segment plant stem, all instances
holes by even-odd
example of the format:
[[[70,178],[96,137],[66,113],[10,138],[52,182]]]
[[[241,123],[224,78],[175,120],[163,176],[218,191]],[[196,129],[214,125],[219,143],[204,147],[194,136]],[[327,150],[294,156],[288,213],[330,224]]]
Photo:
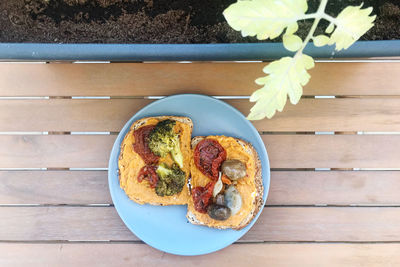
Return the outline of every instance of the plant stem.
[[[313,14],[309,14],[311,18],[311,16],[315,19],[309,33],[303,42],[301,48],[298,50],[293,58],[291,63],[285,72],[286,77],[292,68],[296,63],[299,56],[301,56],[304,49],[313,36],[314,33],[317,27],[319,22],[324,15],[325,13],[325,9],[328,2],[328,0],[321,0],[320,6],[318,8],[317,12]],[[279,87],[286,81],[282,80]],[[278,91],[277,91],[273,97],[278,94]]]
[[[301,20],[310,19],[314,19],[316,18],[318,14],[317,13],[313,13],[311,14],[305,14],[301,17],[295,19],[297,20]]]
[[[301,55],[306,46],[313,36],[318,25],[322,17],[324,17],[325,13],[325,9],[328,2],[328,0],[321,0],[321,2],[316,13],[315,14],[315,19],[310,30],[301,47],[296,53],[294,57],[295,59],[300,55]]]
[[[295,64],[296,64],[298,57],[299,57],[304,53],[302,53],[304,49],[313,36],[314,33],[317,27],[319,22],[324,15],[325,13],[325,9],[328,2],[328,0],[321,0],[320,6],[318,8],[317,12],[313,14],[309,14],[315,17],[315,19],[309,33],[303,42],[301,48],[298,50],[293,58],[291,63],[285,72],[285,76],[287,76],[290,71]],[[286,81],[282,80],[280,86],[285,82]],[[278,93],[277,91],[275,95]]]
[[[336,24],[336,19],[333,17],[325,13],[323,15],[322,13],[322,18],[332,23]]]

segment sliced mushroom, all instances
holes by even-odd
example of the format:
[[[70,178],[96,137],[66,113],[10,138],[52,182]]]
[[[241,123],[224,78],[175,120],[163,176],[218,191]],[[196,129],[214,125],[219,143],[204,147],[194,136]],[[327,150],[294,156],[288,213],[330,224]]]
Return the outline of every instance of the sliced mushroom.
[[[215,204],[211,204],[210,206],[209,204],[207,211],[209,216],[214,219],[217,220],[223,221],[228,219],[229,218],[231,214],[231,210],[227,207],[222,205]]]
[[[242,178],[246,176],[246,165],[242,162],[240,160],[234,159],[230,159],[232,160],[227,160],[222,163],[221,169],[222,171],[229,179],[234,181]]]
[[[242,205],[242,198],[239,192],[236,188],[235,186],[231,185],[227,187],[224,194],[225,199],[225,203],[227,207],[231,210],[231,214],[234,215],[241,209]]]
[[[219,205],[225,205],[225,199],[224,194],[220,193],[221,194],[218,194],[215,198],[214,204],[215,203]]]

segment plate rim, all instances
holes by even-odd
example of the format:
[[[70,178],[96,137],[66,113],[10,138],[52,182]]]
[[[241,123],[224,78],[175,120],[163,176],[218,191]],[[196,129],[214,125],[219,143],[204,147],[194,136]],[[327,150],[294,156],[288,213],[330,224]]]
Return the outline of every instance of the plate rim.
[[[260,209],[260,210],[247,226],[239,231],[243,231],[241,235],[235,240],[227,243],[222,246],[213,247],[210,249],[206,249],[202,251],[194,253],[184,253],[158,247],[157,245],[146,242],[129,224],[124,217],[122,212],[116,203],[114,193],[112,189],[112,176],[115,175],[112,171],[110,167],[115,158],[111,157],[115,154],[118,158],[119,153],[117,153],[119,149],[124,137],[134,121],[144,118],[149,116],[140,116],[134,119],[136,115],[144,110],[151,109],[151,107],[158,104],[169,100],[173,98],[186,97],[191,97],[207,99],[216,103],[221,104],[232,111],[238,116],[242,118],[250,129],[257,134],[257,138],[262,142],[261,137],[257,130],[251,122],[245,118],[243,114],[234,107],[224,101],[215,97],[203,94],[173,94],[156,100],[153,102],[146,105],[134,113],[127,121],[121,129],[113,144],[110,154],[108,165],[108,186],[113,203],[118,215],[121,219],[127,228],[143,242],[148,245],[160,251],[166,252],[171,254],[185,256],[191,256],[208,254],[222,249],[232,244],[245,235],[253,226],[258,219],[264,209]],[[265,161],[267,166],[266,171],[267,177],[262,177],[264,189],[263,196],[263,205],[264,207],[269,194],[270,182],[270,166],[269,157],[265,146],[264,144],[262,151],[265,157]],[[164,116],[167,114],[160,114],[157,116]],[[262,169],[264,169],[263,162],[261,162]],[[182,207],[187,205],[178,205]]]

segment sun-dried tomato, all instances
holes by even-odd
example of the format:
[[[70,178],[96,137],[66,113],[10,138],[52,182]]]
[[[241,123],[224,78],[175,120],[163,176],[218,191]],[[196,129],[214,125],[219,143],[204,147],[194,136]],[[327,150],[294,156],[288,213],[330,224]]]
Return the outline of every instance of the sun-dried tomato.
[[[215,183],[216,182],[209,182],[205,187],[201,187],[201,186],[193,188],[192,190],[192,194],[194,205],[195,210],[202,213],[207,213],[207,208],[211,201],[213,191]]]
[[[137,177],[138,182],[142,182],[143,180],[147,180],[149,183],[151,188],[155,188],[158,182],[158,176],[156,172],[157,166],[145,165],[147,166],[142,167],[142,168],[139,172],[138,176]]]
[[[218,141],[211,139],[204,139],[198,143],[195,149],[194,154],[194,158],[195,164],[200,171],[205,175],[215,181],[218,179],[221,163],[226,160],[226,152],[224,148],[220,145]]]

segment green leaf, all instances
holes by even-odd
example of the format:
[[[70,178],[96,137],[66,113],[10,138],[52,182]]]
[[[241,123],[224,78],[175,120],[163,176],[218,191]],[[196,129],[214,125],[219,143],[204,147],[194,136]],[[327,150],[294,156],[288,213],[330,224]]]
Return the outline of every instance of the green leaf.
[[[293,34],[295,29],[297,30],[296,22],[303,17],[307,9],[307,0],[250,0],[248,1],[239,1],[229,6],[223,13],[229,25],[234,29],[241,32],[243,37],[248,36],[257,36],[257,39],[262,40],[270,38],[273,39],[279,36],[285,28],[290,26],[290,29],[288,33]]]
[[[302,86],[308,83],[310,76],[307,71],[310,68],[314,67],[314,61],[309,55],[300,54],[296,57],[285,57],[272,62],[263,69],[263,70],[268,76],[256,79],[256,83],[260,85],[264,85],[262,88],[254,92],[250,98],[250,102],[256,102],[247,118],[250,120],[259,120],[265,118],[272,118],[276,111],[282,111],[286,103],[288,94],[291,104],[297,104],[301,97],[302,93]]]
[[[362,5],[358,6],[349,6],[344,9],[338,16],[335,20],[336,28],[334,32],[332,33],[329,44],[336,44],[336,50],[346,49],[352,45],[356,41],[371,28],[373,27],[376,16],[369,16],[372,11],[372,7],[361,9]]]
[[[317,47],[321,47],[329,43],[330,39],[330,38],[324,35],[319,35],[315,37],[313,37],[314,46],[315,45]]]
[[[300,49],[302,45],[302,40],[299,36],[295,35],[290,35],[287,34],[283,35],[283,44],[286,49],[290,51],[294,52]]]

